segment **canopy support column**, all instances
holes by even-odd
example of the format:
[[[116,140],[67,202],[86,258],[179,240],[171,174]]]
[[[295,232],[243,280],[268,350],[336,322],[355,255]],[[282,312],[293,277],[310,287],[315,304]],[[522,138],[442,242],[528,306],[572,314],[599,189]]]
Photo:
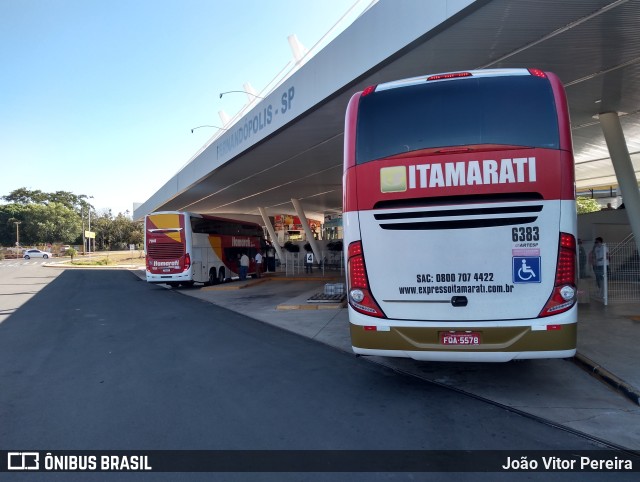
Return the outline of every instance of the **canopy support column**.
[[[617,111],[598,114],[618,183],[622,191],[623,201],[628,217],[630,226],[635,238],[636,247],[640,253],[640,192],[638,188],[638,184]]]
[[[321,255],[322,254],[316,241],[300,203],[298,199],[291,198],[291,200],[305,232],[306,238],[310,244],[316,262],[320,264],[322,260]]]
[[[279,258],[280,262],[284,263],[285,259],[284,257],[275,232],[265,208],[259,207],[259,211],[262,217],[264,224],[265,225],[273,243],[273,246]]]

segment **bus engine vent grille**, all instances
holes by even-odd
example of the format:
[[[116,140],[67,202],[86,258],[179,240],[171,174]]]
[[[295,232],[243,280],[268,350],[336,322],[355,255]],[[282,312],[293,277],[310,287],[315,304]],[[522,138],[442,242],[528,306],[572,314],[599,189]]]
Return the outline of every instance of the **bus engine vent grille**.
[[[453,229],[466,229],[534,223],[538,217],[534,214],[542,211],[543,205],[520,205],[518,206],[507,206],[480,208],[442,209],[433,209],[422,211],[383,213],[375,214],[374,218],[378,221],[393,221],[391,222],[380,222],[380,228],[388,230],[430,230]],[[424,218],[433,218],[428,221]],[[406,221],[404,222],[392,222],[394,221]]]
[[[185,251],[184,244],[172,242],[173,243],[153,243],[148,245],[148,256],[154,259],[174,259],[179,258],[184,255]]]

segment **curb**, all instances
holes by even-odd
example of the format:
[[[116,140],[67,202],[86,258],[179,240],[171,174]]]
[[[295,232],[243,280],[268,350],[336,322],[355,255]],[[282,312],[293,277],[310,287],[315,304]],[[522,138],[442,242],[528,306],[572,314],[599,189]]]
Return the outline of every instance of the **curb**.
[[[298,282],[303,281],[308,281],[324,283],[331,282],[336,282],[343,281],[345,278],[337,277],[327,277],[323,278],[317,277],[299,277],[289,276],[291,277],[283,276],[273,276],[267,278],[273,281],[289,282],[296,281]]]
[[[206,291],[224,291],[244,289],[266,282],[300,282],[304,281],[323,282],[328,282],[341,280],[343,278],[328,278],[306,277],[285,277],[266,273],[260,278],[250,280],[240,284],[239,282],[231,283],[226,283],[218,285],[208,286],[201,287],[201,290]],[[281,308],[284,309],[315,309],[313,308]],[[294,305],[297,306],[304,306],[302,305]]]
[[[309,304],[282,304],[276,306],[276,310],[315,310],[338,309],[343,309],[346,305],[346,301],[339,303],[331,303]]]
[[[640,391],[628,383],[613,374],[606,369],[587,357],[577,352],[573,359],[574,363],[582,368],[596,378],[600,380],[627,398],[635,404],[640,406]]]
[[[133,270],[144,269],[144,266],[140,267],[139,265],[72,265],[68,264],[64,263],[45,263],[41,266],[49,268],[74,269],[120,269]]]
[[[244,289],[250,287],[270,281],[273,279],[267,278],[261,278],[259,279],[255,279],[251,281],[240,284],[240,283],[235,284],[231,283],[225,283],[221,285],[207,286],[200,288],[200,290],[205,291],[228,291]]]

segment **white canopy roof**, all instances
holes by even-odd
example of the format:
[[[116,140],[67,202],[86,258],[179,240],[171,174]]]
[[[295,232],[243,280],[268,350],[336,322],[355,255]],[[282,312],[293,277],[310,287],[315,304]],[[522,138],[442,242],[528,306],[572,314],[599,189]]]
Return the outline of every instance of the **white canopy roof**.
[[[368,85],[431,73],[487,68],[531,67],[556,72],[565,84],[570,107],[578,189],[615,186],[617,181],[597,115],[604,112],[618,111],[637,177],[640,164],[640,0],[583,0],[579,2],[550,0],[431,0],[381,0],[299,70],[262,100],[237,123],[217,136],[176,175],[134,212],[136,220],[155,210],[186,210],[204,213],[258,214],[258,207],[265,207],[271,215],[294,213],[291,198],[298,198],[309,215],[341,212],[344,110],[352,94]],[[186,160],[176,159],[177,166]]]

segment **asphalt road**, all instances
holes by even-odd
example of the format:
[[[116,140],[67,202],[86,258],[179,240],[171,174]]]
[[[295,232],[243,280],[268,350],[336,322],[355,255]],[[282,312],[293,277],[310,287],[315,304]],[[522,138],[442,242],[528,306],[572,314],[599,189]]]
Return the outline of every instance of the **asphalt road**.
[[[41,289],[49,284],[51,280],[56,278],[61,272],[60,270],[50,269],[41,269],[44,263],[51,260],[38,259],[26,260],[21,259],[10,259],[0,260],[0,324]]]
[[[0,270],[0,314],[8,302],[7,289],[18,279],[47,284],[0,323],[0,450],[512,450],[580,451],[602,448],[587,439],[493,405],[362,360],[326,346],[225,309],[139,280],[127,271],[69,270],[52,274],[52,269],[25,265],[18,270]],[[526,474],[541,480],[602,479],[609,476],[621,481],[631,474],[546,474]],[[332,480],[424,480],[425,474],[377,474],[343,477],[332,473]],[[290,480],[328,480],[327,474],[307,475]],[[228,473],[222,480],[247,480],[246,474],[231,478]],[[464,474],[456,479],[479,480],[471,474]],[[510,481],[514,474],[500,474]],[[497,480],[495,473],[485,480]]]

